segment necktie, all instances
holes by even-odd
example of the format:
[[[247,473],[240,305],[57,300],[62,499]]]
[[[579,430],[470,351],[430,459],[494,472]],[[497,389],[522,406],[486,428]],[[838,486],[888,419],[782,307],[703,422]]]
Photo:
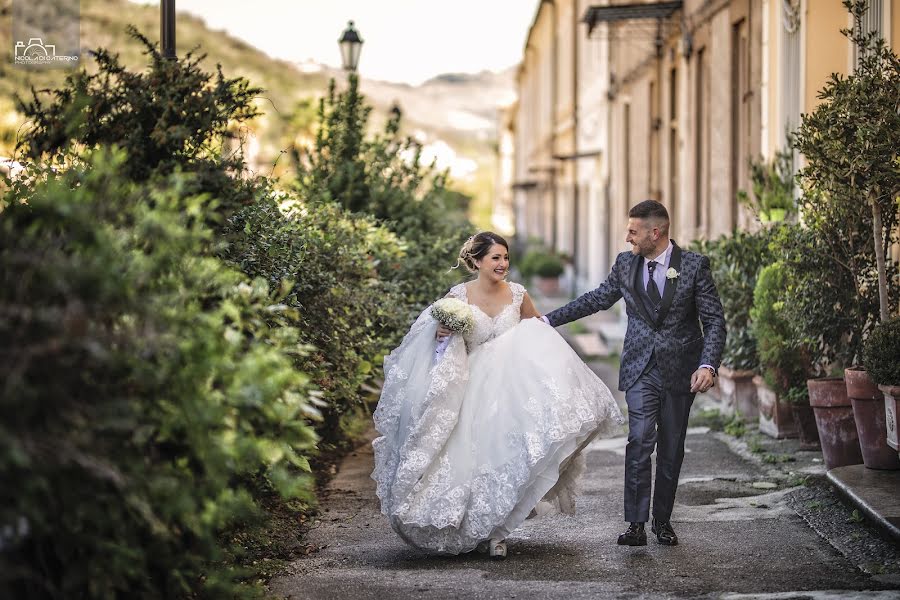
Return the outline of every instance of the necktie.
[[[659,264],[655,261],[649,261],[647,264],[649,275],[649,279],[646,290],[649,297],[653,304],[657,305],[661,303],[661,294],[653,276],[655,268]]]

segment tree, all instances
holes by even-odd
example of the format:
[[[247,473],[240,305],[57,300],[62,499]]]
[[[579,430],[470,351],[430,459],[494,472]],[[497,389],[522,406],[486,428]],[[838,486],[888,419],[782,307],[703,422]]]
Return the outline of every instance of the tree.
[[[887,319],[898,298],[898,270],[896,264],[888,265],[885,258],[899,239],[897,225],[900,220],[900,166],[897,143],[900,138],[900,59],[875,33],[863,34],[861,23],[868,6],[867,0],[843,0],[854,21],[853,29],[841,31],[856,47],[860,60],[854,72],[846,77],[834,73],[818,95],[822,102],[809,114],[805,115],[796,136],[796,146],[806,159],[806,166],[798,173],[805,190],[803,215],[806,223],[821,237],[836,268],[848,270],[854,277],[857,292],[864,301],[877,293],[878,312],[871,316],[866,309],[861,316]],[[873,326],[872,319],[859,325],[866,330]]]
[[[422,165],[420,144],[401,135],[402,111],[395,105],[382,133],[369,137],[365,136],[371,109],[359,92],[357,76],[351,74],[347,91],[337,94],[333,80],[328,95],[320,101],[318,127],[314,146],[294,153],[297,171],[297,188],[306,200],[322,202],[336,201],[352,212],[371,216],[402,238],[406,253],[401,261],[378,265],[380,274],[398,283],[405,302],[402,308],[409,316],[444,293],[457,276],[447,272],[454,263],[459,246],[474,230],[464,214],[465,200],[448,188],[448,175],[431,165]]]

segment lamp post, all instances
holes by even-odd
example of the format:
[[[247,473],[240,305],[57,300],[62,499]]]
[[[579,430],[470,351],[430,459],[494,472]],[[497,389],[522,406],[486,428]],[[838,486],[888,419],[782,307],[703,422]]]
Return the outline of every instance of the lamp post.
[[[176,44],[175,37],[175,0],[161,0],[160,21],[160,44],[163,57],[167,59],[177,59],[175,49]]]
[[[357,30],[355,29],[353,21],[348,21],[348,25],[338,41],[341,53],[344,71],[355,72],[357,68],[361,49],[363,42]]]

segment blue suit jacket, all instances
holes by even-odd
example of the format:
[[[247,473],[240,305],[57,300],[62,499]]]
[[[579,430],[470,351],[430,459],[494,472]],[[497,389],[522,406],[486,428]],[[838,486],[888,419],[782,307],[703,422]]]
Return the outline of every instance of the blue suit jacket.
[[[723,308],[713,281],[708,257],[683,250],[674,242],[669,266],[679,273],[678,277],[666,280],[659,311],[651,315],[637,294],[637,288],[642,285],[641,257],[629,252],[619,254],[605,282],[566,305],[547,314],[548,321],[555,327],[611,307],[622,297],[625,301],[628,322],[619,375],[619,389],[625,391],[635,383],[654,353],[668,388],[689,393],[691,375],[703,363],[718,369],[725,344],[726,332]]]

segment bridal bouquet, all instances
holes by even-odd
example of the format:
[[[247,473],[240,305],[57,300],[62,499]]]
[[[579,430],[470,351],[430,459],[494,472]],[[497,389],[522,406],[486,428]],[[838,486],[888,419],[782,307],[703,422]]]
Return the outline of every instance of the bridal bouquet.
[[[470,306],[464,301],[454,298],[443,298],[432,304],[431,315],[441,324],[455,333],[462,334],[470,332],[474,326],[474,316]],[[438,362],[443,354],[450,340],[450,335],[439,342],[435,351],[434,363]]]

